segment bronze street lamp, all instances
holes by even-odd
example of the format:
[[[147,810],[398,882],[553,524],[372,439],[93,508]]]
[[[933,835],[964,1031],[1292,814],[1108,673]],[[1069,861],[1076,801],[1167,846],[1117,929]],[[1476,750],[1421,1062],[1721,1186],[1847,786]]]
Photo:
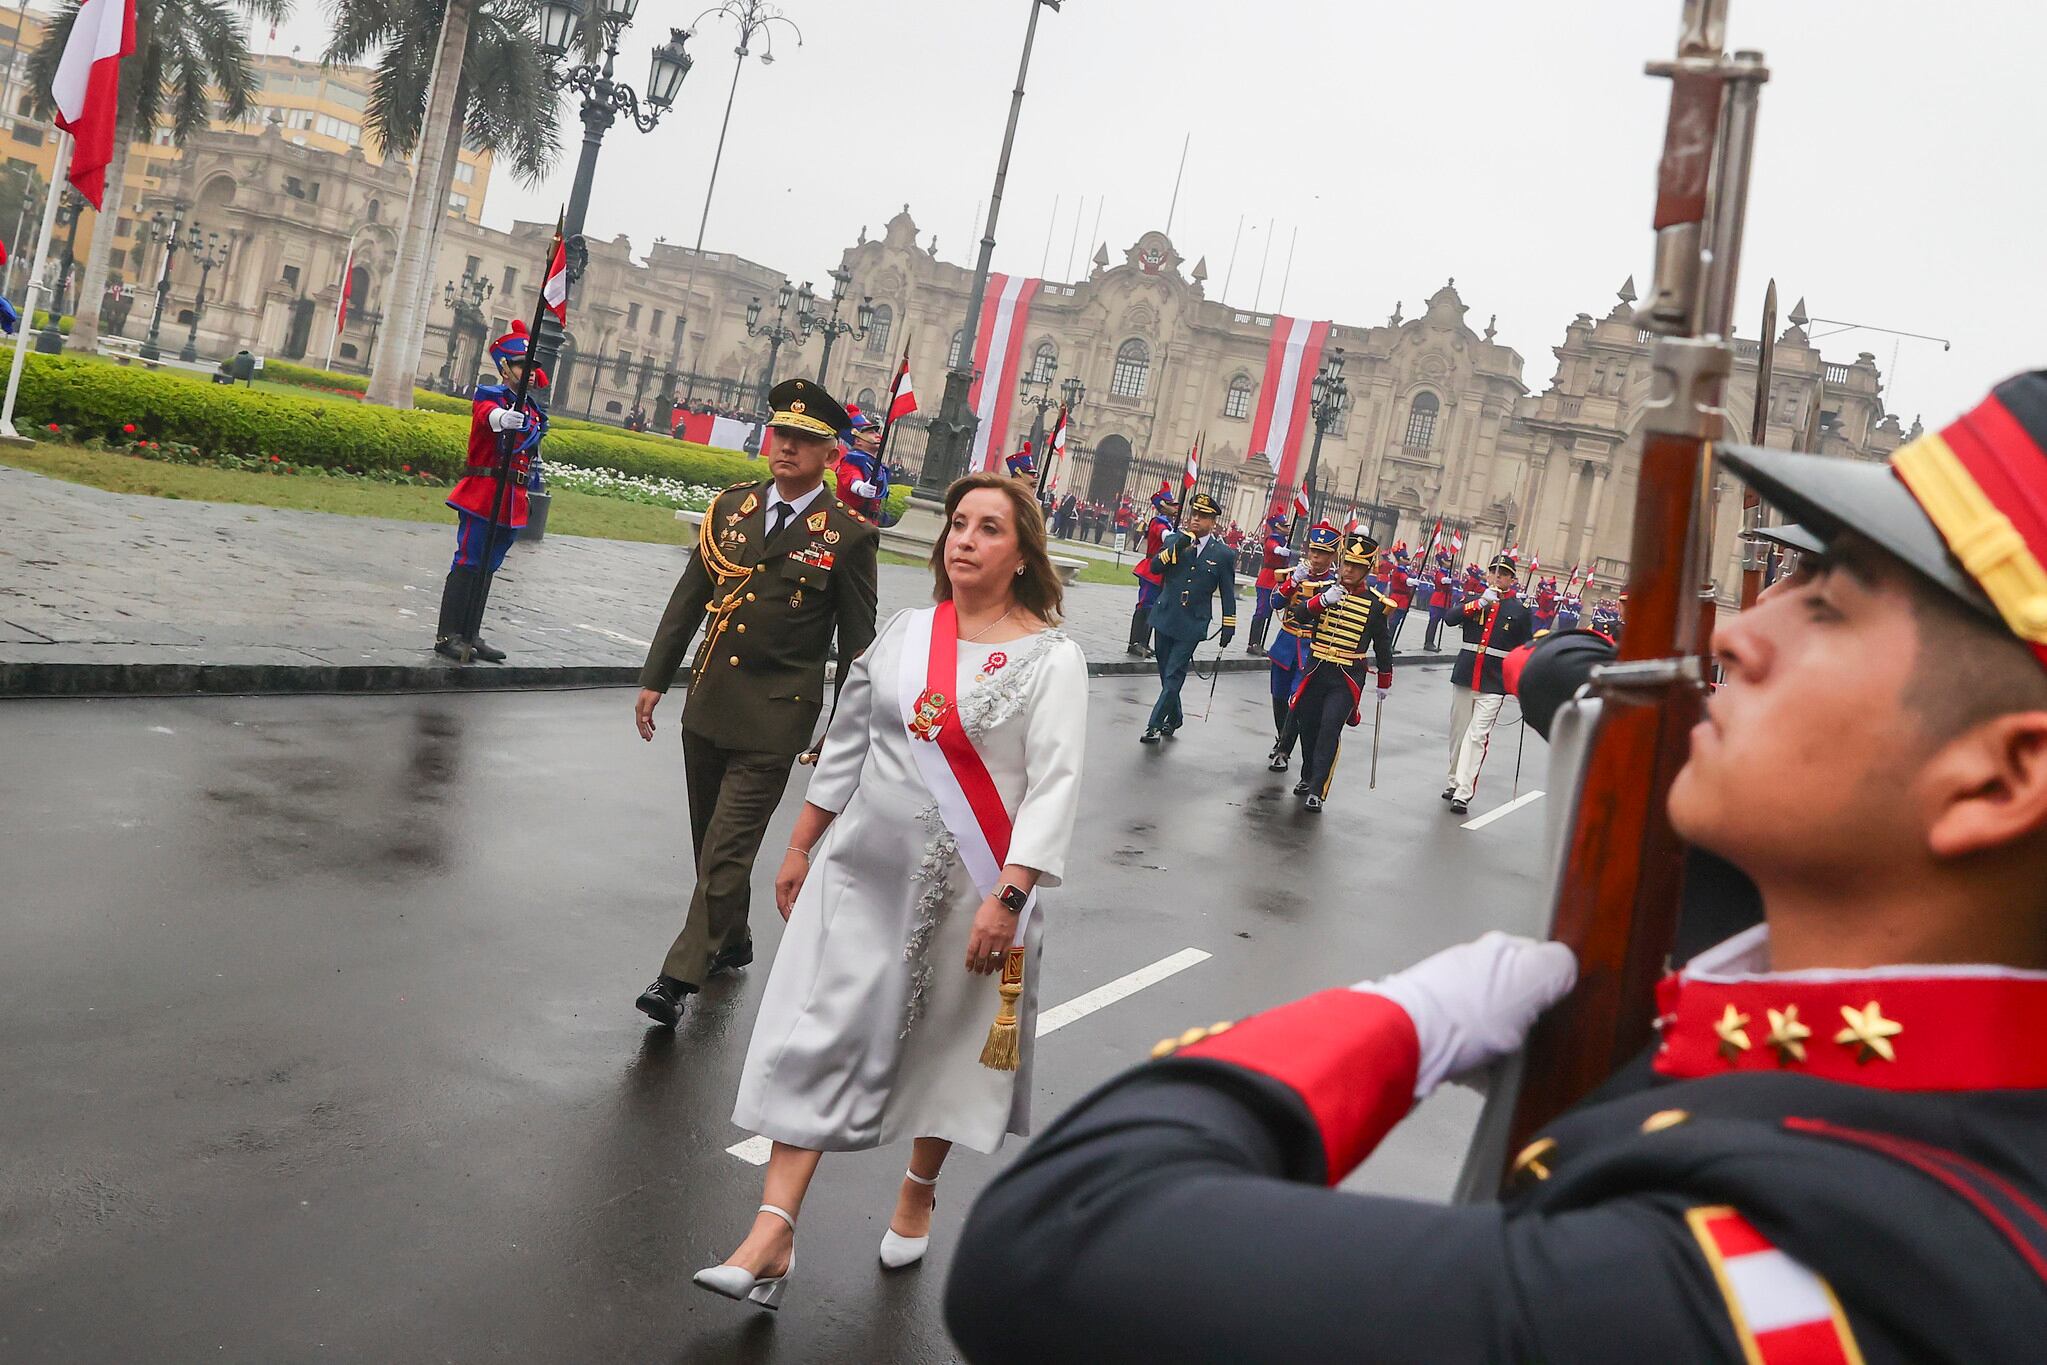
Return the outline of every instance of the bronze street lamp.
[[[38,334],[34,349],[39,353],[55,354],[63,351],[64,341],[59,321],[66,305],[66,294],[75,260],[75,239],[82,203],[74,191],[65,189],[57,211],[57,222],[69,227],[55,291],[48,308],[46,325]]]
[[[1312,381],[1310,410],[1315,432],[1304,486],[1310,506],[1309,517],[1319,518],[1321,510],[1317,485],[1317,474],[1323,438],[1345,410],[1348,398],[1347,385],[1342,376],[1344,361],[1343,348],[1334,349]]]
[[[156,301],[148,335],[139,351],[142,359],[154,361],[160,358],[159,339],[161,323],[170,287],[171,274],[176,255],[183,238],[184,218],[188,206],[179,200],[168,217],[161,211],[154,212],[149,227],[149,237],[152,242],[163,246],[165,250],[156,290]]]
[[[234,234],[224,241],[218,232],[207,232],[202,240],[200,227],[195,223],[190,227],[185,245],[186,251],[195,258],[200,268],[201,276],[191,313],[191,322],[187,340],[181,350],[179,360],[188,363],[197,363],[196,335],[198,323],[205,310],[207,281],[212,271],[225,266],[232,252]]]
[[[817,381],[821,387],[827,386],[827,376],[832,349],[837,336],[850,336],[858,340],[865,338],[874,320],[875,312],[870,296],[863,296],[856,310],[856,319],[853,323],[842,320],[839,315],[852,276],[841,267],[828,272],[833,286],[830,298],[832,310],[828,319],[820,319],[809,313],[800,315],[807,330],[823,334],[823,350]]]
[[[454,372],[461,339],[466,333],[487,332],[484,307],[493,293],[493,285],[489,280],[476,277],[474,270],[466,270],[460,282],[449,281],[444,284],[442,303],[451,312],[447,356],[440,374],[443,391],[452,395],[457,392]]]
[[[800,348],[815,324],[809,318],[815,298],[807,281],[799,290],[793,290],[786,279],[776,293],[776,321],[764,327],[760,325],[763,310],[760,298],[754,295],[745,313],[745,328],[749,337],[766,336],[769,342],[769,356],[760,386],[760,410],[767,411],[768,395],[772,389],[779,350],[785,342],[793,341]],[[796,323],[785,322],[792,299],[798,302],[798,314]]]

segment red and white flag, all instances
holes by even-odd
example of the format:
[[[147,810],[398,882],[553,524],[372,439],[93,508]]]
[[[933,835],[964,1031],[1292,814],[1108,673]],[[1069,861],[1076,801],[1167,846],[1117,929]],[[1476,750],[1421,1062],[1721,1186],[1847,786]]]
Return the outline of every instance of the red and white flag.
[[[1053,430],[1048,438],[1044,483],[1049,491],[1057,488],[1057,467],[1066,453],[1068,441],[1068,413],[1066,405],[1061,403]]]
[[[977,419],[970,469],[978,471],[994,470],[1001,462],[1000,452],[1005,449],[1031,304],[1042,281],[991,273],[987,286],[988,305],[976,343],[973,360],[976,376],[969,393],[969,403]]]
[[[1183,476],[1182,489],[1183,494],[1197,486],[1199,478],[1200,452],[1200,438],[1198,435],[1191,448]]]
[[[885,421],[890,424],[917,411],[918,407],[911,380],[906,351],[892,388]]]
[[[567,309],[568,276],[564,241],[558,229],[542,292],[543,302],[559,323],[565,324]]]
[[[1347,514],[1344,530],[1346,534],[1354,533],[1361,525],[1355,507],[1352,507]]]
[[[1263,454],[1273,469],[1276,480],[1283,485],[1293,482],[1304,431],[1310,426],[1308,413],[1313,377],[1319,368],[1331,324],[1275,315],[1260,395],[1248,444],[1249,451]]]
[[[1464,542],[1461,532],[1453,529],[1451,536],[1451,547],[1454,555],[1462,556],[1464,548]]]
[[[353,275],[353,252],[352,247],[345,261],[340,299],[337,309],[336,334],[341,333],[344,327],[352,289]]]
[[[51,83],[51,99],[57,110],[55,122],[75,139],[67,177],[72,185],[97,211],[102,208],[106,169],[113,157],[118,96],[120,61],[135,50],[134,0],[82,0]]]
[[[1310,513],[1310,505],[1304,488],[1296,488],[1293,494],[1292,505],[1294,513],[1297,518],[1304,518]]]

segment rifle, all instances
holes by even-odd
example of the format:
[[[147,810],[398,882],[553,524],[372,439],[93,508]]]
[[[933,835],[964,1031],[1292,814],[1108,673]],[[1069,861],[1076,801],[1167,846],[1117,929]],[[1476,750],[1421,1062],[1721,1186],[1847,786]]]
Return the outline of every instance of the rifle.
[[[1637,324],[1658,334],[1652,361],[1655,385],[1646,415],[1629,568],[1629,619],[1617,662],[1595,669],[1590,688],[1603,703],[1580,782],[1553,907],[1552,937],[1573,946],[1581,963],[1577,988],[1536,1025],[1520,1058],[1496,1078],[1458,1189],[1461,1198],[1491,1197],[1511,1155],[1650,1043],[1655,1014],[1654,989],[1673,944],[1682,878],[1682,845],[1667,818],[1666,795],[1689,750],[1689,731],[1702,713],[1706,670],[1700,591],[1709,574],[1713,442],[1723,435],[1722,397],[1733,362],[1730,326],[1760,87],[1769,77],[1760,52],[1723,52],[1727,0],[1685,0],[1676,60],[1647,67],[1673,81],[1668,128],[1657,181],[1655,289]]]
[[[1739,602],[1742,611],[1753,606],[1763,586],[1764,571],[1768,557],[1768,547],[1754,536],[1764,523],[1761,497],[1753,487],[1744,487],[1742,510],[1742,573]],[[1772,378],[1777,307],[1776,284],[1772,278],[1767,289],[1758,352],[1756,391],[1751,427],[1751,444],[1758,446],[1765,445]]]

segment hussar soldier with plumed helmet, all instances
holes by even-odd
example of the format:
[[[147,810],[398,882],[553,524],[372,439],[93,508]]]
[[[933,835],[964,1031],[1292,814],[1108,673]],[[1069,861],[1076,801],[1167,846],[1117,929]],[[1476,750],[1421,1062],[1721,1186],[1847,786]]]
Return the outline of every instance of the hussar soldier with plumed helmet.
[[[1389,695],[1393,678],[1392,600],[1369,583],[1378,547],[1375,538],[1359,530],[1345,537],[1335,581],[1313,595],[1298,595],[1288,604],[1288,613],[1313,623],[1291,702],[1290,728],[1299,733],[1303,750],[1303,776],[1293,789],[1310,812],[1320,812],[1329,797],[1344,728],[1360,724],[1362,699],[1371,666],[1377,664],[1376,693],[1380,703]]]
[[[1336,562],[1343,538],[1337,528],[1325,520],[1307,531],[1304,560],[1286,573],[1274,590],[1272,608],[1280,627],[1268,653],[1275,740],[1267,761],[1270,772],[1285,772],[1298,737],[1298,728],[1291,724],[1291,704],[1310,661],[1308,647],[1315,632],[1317,615],[1302,608],[1337,582]]]

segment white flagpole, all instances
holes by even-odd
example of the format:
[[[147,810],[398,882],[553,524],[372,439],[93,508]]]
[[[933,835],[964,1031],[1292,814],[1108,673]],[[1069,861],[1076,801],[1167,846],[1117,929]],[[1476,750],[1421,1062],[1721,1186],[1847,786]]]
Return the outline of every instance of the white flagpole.
[[[43,214],[40,233],[30,269],[29,281],[25,291],[4,400],[0,405],[0,439],[23,440],[13,422],[17,394],[24,366],[28,339],[34,330],[34,318],[50,244],[53,236],[58,202],[66,187],[66,179],[73,147],[71,135],[59,129],[57,133],[59,141]]]

